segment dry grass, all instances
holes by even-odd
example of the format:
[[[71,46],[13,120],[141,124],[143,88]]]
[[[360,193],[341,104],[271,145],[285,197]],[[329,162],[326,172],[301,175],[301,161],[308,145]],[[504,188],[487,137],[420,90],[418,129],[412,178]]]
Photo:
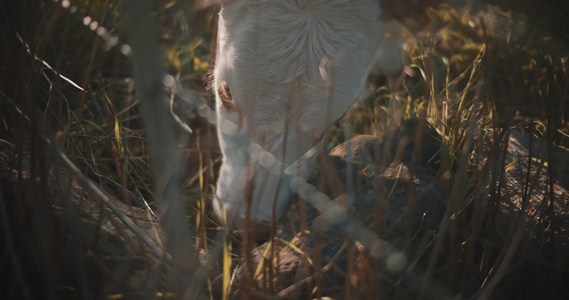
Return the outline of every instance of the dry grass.
[[[306,222],[319,214],[301,200],[292,206],[290,235],[279,236],[267,250],[265,262],[249,268],[248,280],[237,282],[235,271],[241,257],[251,257],[251,244],[219,228],[210,206],[220,159],[211,114],[211,95],[204,87],[213,58],[215,9],[196,12],[186,1],[153,1],[152,8],[158,47],[172,80],[164,96],[172,99],[177,147],[185,147],[183,180],[173,181],[183,188],[183,225],[190,233],[184,235],[193,245],[184,253],[174,253],[168,245],[174,240],[163,222],[164,211],[155,188],[161,182],[151,174],[159,168],[152,164],[139,91],[135,88],[129,51],[130,33],[124,3],[109,1],[54,2],[46,1],[15,1],[1,6],[0,91],[0,285],[1,299],[113,299],[178,298],[227,299],[237,290],[253,298],[283,299],[295,295],[308,299],[323,296],[349,299],[534,298],[561,299],[569,296],[565,282],[569,281],[567,199],[568,183],[563,148],[568,146],[569,44],[564,32],[559,33],[540,16],[472,11],[467,15],[447,6],[433,14],[430,26],[406,38],[409,65],[400,77],[373,87],[368,98],[354,106],[343,122],[332,128],[327,151],[353,136],[362,134],[385,135],[409,118],[417,118],[420,132],[431,128],[438,133],[443,146],[432,168],[444,190],[444,212],[439,226],[420,236],[405,272],[394,276],[380,267],[383,262],[373,255],[365,239],[368,233],[385,234],[375,223],[355,219],[351,238],[321,234]],[[284,280],[270,261],[289,251],[306,260],[305,272],[286,290],[276,290],[272,280]],[[341,195],[332,160],[324,155],[315,171],[328,175],[319,177],[321,189]],[[542,153],[526,153],[514,160],[505,153],[519,131],[531,134],[529,149],[543,143]],[[339,267],[343,282],[328,283],[328,272]],[[330,260],[315,253],[332,253]],[[196,101],[195,91],[205,100]]]

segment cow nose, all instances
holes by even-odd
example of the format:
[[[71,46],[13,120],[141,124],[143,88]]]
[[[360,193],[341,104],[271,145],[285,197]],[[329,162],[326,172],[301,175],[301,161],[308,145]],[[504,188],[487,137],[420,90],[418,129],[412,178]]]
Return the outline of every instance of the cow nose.
[[[271,234],[271,222],[264,221],[260,221],[244,216],[241,211],[235,211],[235,208],[227,205],[223,205],[223,201],[216,196],[215,195],[214,204],[214,211],[224,226],[226,226],[228,230],[240,236],[243,240],[247,240],[249,242],[262,243],[268,240]]]
[[[234,224],[235,228],[234,233],[238,234],[243,240],[247,240],[249,242],[254,242],[260,244],[265,242],[270,239],[271,233],[271,223],[266,221],[257,221],[250,218],[247,220],[246,218],[239,216],[234,219]]]

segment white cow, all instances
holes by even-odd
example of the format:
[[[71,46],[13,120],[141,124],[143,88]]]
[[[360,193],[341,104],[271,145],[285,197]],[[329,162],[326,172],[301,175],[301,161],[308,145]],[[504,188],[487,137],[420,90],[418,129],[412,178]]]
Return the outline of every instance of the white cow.
[[[218,135],[223,157],[213,206],[221,220],[225,209],[228,226],[242,227],[246,216],[256,222],[269,222],[273,216],[278,219],[285,211],[292,195],[290,184],[294,177],[307,178],[315,159],[310,150],[318,146],[329,126],[343,116],[354,101],[363,95],[367,76],[377,51],[380,60],[377,64],[384,72],[395,73],[401,70],[402,52],[400,26],[397,22],[387,20],[377,0],[226,0],[222,2],[218,27],[218,48],[214,75],[218,120]]]

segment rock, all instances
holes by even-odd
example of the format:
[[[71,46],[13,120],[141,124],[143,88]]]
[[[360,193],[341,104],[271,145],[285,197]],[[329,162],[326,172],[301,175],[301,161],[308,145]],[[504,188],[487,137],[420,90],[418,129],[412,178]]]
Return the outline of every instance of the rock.
[[[419,120],[411,119],[403,122],[401,126],[386,133],[384,138],[373,136],[357,136],[333,149],[330,153],[334,158],[335,166],[346,182],[352,181],[354,186],[350,189],[357,200],[353,201],[355,219],[362,221],[364,225],[369,226],[383,238],[392,243],[395,248],[403,249],[405,244],[417,246],[418,242],[425,233],[438,227],[444,208],[445,193],[442,179],[438,178],[436,170],[442,145],[440,136],[430,125],[420,126]],[[352,175],[346,176],[350,167]],[[408,250],[414,251],[414,246]],[[415,149],[418,144],[421,148]]]
[[[248,296],[256,299],[256,297],[262,298],[263,294],[287,296],[289,298],[294,297],[307,292],[306,289],[305,279],[311,275],[308,257],[303,251],[296,247],[302,247],[298,242],[294,249],[291,247],[285,247],[277,241],[273,243],[267,242],[257,247],[251,251],[249,255],[245,255],[236,269],[234,275],[234,285],[238,287],[255,286],[256,288],[255,292],[238,288],[233,290],[231,297],[233,299],[241,299]]]
[[[517,224],[520,216],[525,224],[520,225],[526,232],[523,238],[524,247],[535,247],[536,242],[541,247],[550,248],[551,254],[561,261],[562,265],[569,265],[569,260],[566,255],[569,251],[569,174],[566,169],[569,164],[569,149],[552,144],[531,134],[518,131],[512,131],[506,136],[500,136],[498,131],[486,131],[483,138],[486,142],[478,144],[475,148],[475,157],[478,161],[480,176],[491,179],[496,189],[500,189],[499,197],[494,196],[489,199],[496,208],[495,224],[490,234],[498,236],[504,241],[508,240]],[[501,150],[505,144],[506,137],[508,146],[505,152]],[[503,153],[507,154],[502,164]],[[569,278],[569,268],[566,272]],[[544,246],[549,244],[555,247]]]
[[[362,170],[359,174],[365,184],[358,186],[358,200],[355,207],[355,217],[371,228],[383,238],[392,244],[395,248],[403,250],[406,245],[413,245],[408,249],[412,254],[416,249],[420,240],[427,231],[437,229],[443,214],[445,194],[443,185],[438,181],[433,171],[425,167],[417,166],[412,173],[409,166],[403,163],[392,163],[382,172],[375,166],[371,165]]]
[[[382,150],[383,140],[381,137],[372,135],[359,135],[346,142],[339,145],[332,150],[329,154],[330,156],[339,158],[342,163],[348,162],[360,166],[364,166],[371,163],[374,163]]]
[[[378,136],[368,135],[359,135],[334,148],[330,154],[338,169],[344,169],[347,161],[357,166],[366,166],[370,164],[383,165],[388,165],[394,162],[412,163],[414,152],[418,144],[415,164],[437,168],[442,146],[440,136],[436,130],[428,124],[420,125],[420,121],[416,119],[410,119],[402,122],[401,126],[395,129],[388,131],[383,138]]]
[[[445,197],[444,187],[433,167],[441,147],[435,131],[429,127],[423,131],[423,138],[416,139],[419,121],[414,120],[404,122],[401,127],[388,133],[385,139],[376,136],[364,135],[355,137],[333,149],[329,158],[324,157],[321,163],[321,177],[310,183],[319,184],[322,190],[327,191],[333,201],[318,208],[298,200],[292,204],[279,235],[283,241],[296,241],[299,251],[295,251],[284,243],[278,241],[278,259],[271,265],[266,254],[267,242],[251,251],[249,258],[244,257],[235,274],[237,286],[250,286],[251,279],[260,291],[273,295],[297,297],[318,281],[320,287],[332,287],[345,284],[347,274],[354,274],[351,279],[356,287],[360,281],[370,280],[365,275],[371,264],[373,269],[386,272],[396,277],[410,262],[409,257],[429,257],[427,247],[418,248],[423,235],[429,237],[438,226],[444,211],[443,201]],[[251,276],[247,264],[247,259],[251,260],[250,267],[255,270],[261,261],[265,263],[264,271],[279,270],[277,277]],[[350,232],[363,236],[369,235],[371,240],[359,241],[360,237],[352,236]],[[236,297],[247,291],[238,288],[232,295]],[[415,151],[416,144],[422,144],[426,149]],[[377,249],[372,245],[384,245]],[[416,163],[412,164],[414,154]]]

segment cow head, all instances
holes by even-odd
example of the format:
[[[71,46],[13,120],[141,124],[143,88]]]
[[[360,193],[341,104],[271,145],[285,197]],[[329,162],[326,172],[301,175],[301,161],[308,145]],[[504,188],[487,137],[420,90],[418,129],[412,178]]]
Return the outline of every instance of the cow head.
[[[384,44],[382,64],[392,72],[400,70],[402,53],[397,26],[384,18],[378,0],[235,0],[222,2],[218,27],[218,48],[214,73],[214,85],[218,118],[218,135],[223,157],[214,202],[214,210],[221,219],[226,211],[227,224],[240,226],[246,217],[258,222],[269,222],[273,217],[280,218],[292,197],[291,182],[295,177],[307,178],[315,159],[314,153],[329,126],[343,116],[352,103],[362,95],[368,71],[378,48],[385,39],[395,38]]]

